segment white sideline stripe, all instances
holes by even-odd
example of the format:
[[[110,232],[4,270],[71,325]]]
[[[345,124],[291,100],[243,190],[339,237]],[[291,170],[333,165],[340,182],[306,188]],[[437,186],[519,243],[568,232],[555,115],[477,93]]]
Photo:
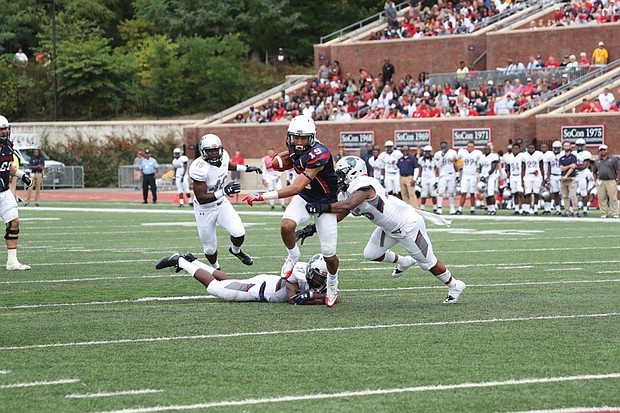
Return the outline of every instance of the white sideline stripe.
[[[571,413],[594,412],[620,412],[620,407],[612,407],[604,406],[602,407],[581,407],[565,408],[546,410],[535,410],[516,412],[508,412],[511,413]]]
[[[582,268],[575,267],[573,268],[558,268],[544,269],[545,272],[550,272],[559,271],[563,272],[568,271],[580,271],[584,269]]]
[[[0,370],[0,374],[9,374],[13,372],[10,370]]]
[[[80,379],[60,379],[62,380],[50,381],[45,381],[25,383],[17,383],[2,385],[0,385],[0,389],[30,387],[63,384],[67,384],[80,382]]]
[[[77,393],[70,394],[66,396],[66,398],[81,399],[86,398],[109,397],[127,395],[135,395],[153,393],[158,393],[163,392],[163,390],[147,389],[141,390],[131,390],[112,392],[87,393],[83,394]]]
[[[41,344],[18,346],[0,347],[0,351],[63,347],[86,346],[116,344],[125,344],[159,342],[165,342],[185,340],[212,339],[241,337],[270,336],[290,334],[298,334],[327,332],[369,330],[381,329],[402,328],[434,326],[459,325],[482,324],[504,322],[535,321],[592,318],[615,317],[620,316],[620,312],[615,313],[565,315],[543,316],[496,319],[465,320],[455,321],[427,322],[360,326],[315,328],[294,330],[283,330],[216,334],[162,337],[108,340],[97,341]]]
[[[335,393],[327,393],[309,394],[297,396],[287,396],[267,398],[225,401],[202,403],[187,405],[177,405],[146,407],[142,407],[110,411],[99,413],[140,413],[204,409],[216,407],[235,406],[242,406],[296,401],[332,399],[392,394],[413,393],[431,391],[440,391],[460,389],[481,388],[548,383],[608,379],[620,378],[620,373],[609,373],[611,374],[588,375],[538,378],[530,378],[515,380],[439,385],[432,385],[412,387],[355,391],[351,391]]]
[[[599,274],[611,274],[620,273],[620,270],[612,270],[610,271],[602,271],[596,272]]]
[[[59,303],[7,306],[0,307],[0,310],[25,309],[52,307],[62,307],[115,304],[151,302],[181,301],[192,300],[213,299],[218,297],[210,295],[193,295],[190,296],[152,297],[147,297],[132,299],[105,301],[82,302],[72,303]],[[620,282],[620,279],[610,279],[600,280],[588,279],[586,280],[573,280],[553,281],[533,282],[511,283],[473,284],[468,284],[468,287],[495,287],[518,286],[536,285],[579,284],[602,283]],[[372,292],[391,291],[414,290],[437,289],[446,289],[445,285],[434,285],[432,286],[398,287],[372,288],[340,289],[339,292]]]
[[[184,277],[188,277],[188,275],[183,273],[178,274],[161,275],[147,276],[127,276],[105,277],[90,277],[84,278],[62,279],[36,280],[27,280],[5,281],[0,281],[0,284],[18,284],[41,283],[58,283],[77,282],[90,281],[111,280],[134,279],[167,278]]]

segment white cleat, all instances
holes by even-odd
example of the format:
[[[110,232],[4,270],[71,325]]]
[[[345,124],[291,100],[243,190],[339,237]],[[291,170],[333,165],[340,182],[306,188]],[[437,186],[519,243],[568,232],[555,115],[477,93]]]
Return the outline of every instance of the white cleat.
[[[281,278],[287,279],[291,276],[293,269],[299,258],[300,257],[294,258],[290,257],[292,256],[287,256],[283,265],[281,269]]]
[[[17,263],[11,264],[7,264],[6,267],[7,270],[12,271],[16,270],[21,271],[26,271],[31,270],[31,267],[28,265],[22,264],[18,262]]]
[[[466,287],[466,285],[463,281],[457,280],[455,280],[455,282],[454,287],[449,288],[448,296],[447,297],[443,302],[445,304],[450,304],[457,303],[459,298],[459,297]]]
[[[336,303],[338,298],[338,294],[337,283],[333,284],[334,285],[329,285],[329,280],[328,283],[325,299],[325,303],[327,307],[333,307]]]
[[[396,265],[392,273],[392,277],[397,278],[401,276],[404,272],[416,263],[414,259],[410,257],[410,261],[411,263],[407,265],[396,264]]]

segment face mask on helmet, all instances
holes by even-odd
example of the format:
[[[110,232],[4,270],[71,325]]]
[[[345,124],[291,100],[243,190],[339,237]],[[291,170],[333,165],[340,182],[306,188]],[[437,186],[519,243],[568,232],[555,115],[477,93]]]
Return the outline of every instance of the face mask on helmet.
[[[287,145],[289,150],[299,155],[312,147],[316,141],[316,126],[313,119],[308,116],[300,115],[294,118],[289,125],[287,133]]]
[[[10,138],[11,131],[11,127],[8,121],[4,116],[0,116],[0,142],[3,143],[8,139]]]
[[[175,150],[174,148],[173,154],[175,158],[179,158],[181,155],[181,149],[177,148]]]
[[[202,136],[199,145],[199,150],[203,159],[209,163],[217,167],[221,167],[221,161],[223,154],[223,147],[222,143],[220,139],[217,135],[212,134],[209,134]]]
[[[326,284],[328,273],[327,266],[323,256],[320,254],[316,254],[310,259],[306,274],[306,279],[310,287],[316,289],[321,290]]]
[[[336,165],[335,171],[338,177],[338,186],[340,191],[345,191],[353,180],[359,177],[367,174],[366,165],[364,161],[361,158],[353,156],[348,156],[339,160]]]

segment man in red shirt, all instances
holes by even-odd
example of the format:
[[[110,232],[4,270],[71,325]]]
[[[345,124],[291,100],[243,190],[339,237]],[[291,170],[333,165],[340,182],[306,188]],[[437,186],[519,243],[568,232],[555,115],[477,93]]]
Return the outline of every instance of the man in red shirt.
[[[240,152],[241,151],[235,151],[235,156],[230,160],[233,162],[237,164],[238,165],[245,165],[245,161],[243,157]],[[236,171],[231,171],[231,177],[232,181],[236,182],[239,180],[240,176],[240,172]]]

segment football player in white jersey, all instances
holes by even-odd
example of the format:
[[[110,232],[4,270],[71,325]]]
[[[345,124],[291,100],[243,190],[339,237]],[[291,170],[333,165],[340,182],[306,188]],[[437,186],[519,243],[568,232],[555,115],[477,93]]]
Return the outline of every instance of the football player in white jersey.
[[[314,255],[309,262],[299,262],[295,264],[292,274],[287,280],[276,275],[260,274],[248,279],[235,280],[229,278],[227,274],[199,261],[190,253],[181,254],[177,253],[161,258],[156,264],[156,269],[175,268],[177,272],[184,270],[205,286],[209,294],[226,301],[249,302],[257,301],[262,302],[299,304],[297,305],[324,304],[323,291],[325,287],[327,276],[327,268],[323,256],[319,254]]]
[[[576,176],[577,192],[581,199],[582,207],[584,216],[587,216],[589,204],[588,203],[588,191],[587,174],[585,170],[590,168],[592,157],[591,153],[587,150],[585,150],[586,141],[582,138],[580,138],[575,141],[576,149],[573,153],[577,158]]]
[[[314,203],[306,206],[310,213],[337,213],[340,220],[350,213],[356,216],[365,216],[377,226],[364,250],[365,260],[396,263],[396,267],[392,275],[397,277],[416,262],[422,269],[430,271],[438,280],[448,286],[448,295],[443,302],[447,304],[456,303],[466,286],[464,282],[454,278],[443,262],[437,259],[433,252],[432,244],[426,232],[426,227],[422,214],[434,223],[449,224],[443,218],[417,210],[396,197],[389,195],[376,179],[367,176],[365,163],[360,157],[348,156],[338,161],[336,167],[339,183],[339,201],[334,203]],[[399,256],[389,249],[400,242],[411,256]]]
[[[400,176],[399,169],[397,166],[397,161],[404,156],[400,150],[395,150],[393,141],[389,140],[385,142],[385,151],[378,156],[382,166],[382,174],[384,177],[384,185],[390,194],[400,196],[401,189],[400,184]]]
[[[421,204],[420,209],[424,210],[425,208],[426,199],[430,196],[433,203],[433,212],[437,212],[437,191],[436,191],[438,184],[436,178],[436,168],[437,162],[433,155],[433,149],[431,145],[424,146],[422,156],[418,159],[421,179],[420,183],[421,189]]]
[[[188,166],[189,159],[186,155],[182,154],[182,150],[179,148],[175,148],[173,152],[174,159],[171,161],[175,172],[175,181],[179,198],[179,207],[184,207],[184,193],[187,197],[189,206],[193,208],[193,203],[191,199],[191,195],[189,187]]]
[[[268,188],[269,191],[278,190],[282,189],[282,180],[281,173],[273,169],[271,162],[275,154],[275,150],[273,148],[269,148],[266,155],[262,158],[263,181],[263,185]],[[269,201],[271,210],[274,210],[275,200],[271,198]],[[280,203],[283,210],[285,210],[285,199],[281,197]]]
[[[373,176],[383,184],[384,180],[384,176],[382,174],[382,168],[381,161],[379,158],[380,152],[378,147],[374,147],[372,151],[372,155],[369,159],[368,162],[371,167],[371,170],[369,170],[369,176]]]
[[[194,212],[199,236],[203,244],[204,255],[215,269],[221,269],[217,259],[216,223],[224,227],[230,234],[231,245],[228,251],[241,260],[244,265],[253,265],[253,259],[241,250],[245,235],[245,229],[239,216],[226,197],[241,192],[241,187],[239,183],[231,182],[225,185],[228,171],[251,172],[262,173],[261,169],[253,166],[241,165],[231,162],[228,152],[224,149],[220,138],[213,134],[207,134],[201,137],[199,144],[200,157],[195,159],[190,166],[189,175],[193,182],[194,202]]]
[[[447,189],[449,198],[450,214],[456,214],[455,203],[455,194],[456,176],[457,164],[456,162],[457,152],[452,149],[449,149],[447,141],[441,141],[440,146],[441,150],[436,152],[434,156],[436,163],[436,175],[438,178],[438,197],[437,202],[438,206],[437,213],[442,215],[443,198]]]
[[[537,151],[534,143],[530,143],[527,148],[527,152],[523,153],[523,159],[525,164],[524,177],[523,179],[525,200],[524,207],[524,215],[530,215],[530,208],[533,201],[534,215],[538,215],[539,205],[538,207],[539,195],[543,181],[542,177],[543,163],[544,156],[542,152]]]
[[[467,142],[467,147],[459,150],[457,158],[463,161],[461,183],[461,195],[460,204],[456,213],[457,214],[462,214],[463,207],[466,201],[466,197],[469,192],[470,198],[470,214],[475,214],[475,193],[478,180],[478,168],[479,162],[482,157],[482,151],[475,149],[475,142],[471,140]]]
[[[486,186],[486,191],[481,191],[486,198],[487,210],[487,214],[492,215],[496,215],[496,207],[495,192],[498,186],[499,174],[499,155],[492,151],[491,145],[487,144],[483,149],[483,155],[480,161],[480,182],[484,184],[482,187]]]
[[[512,144],[512,153],[506,154],[504,158],[508,180],[507,186],[510,190],[512,194],[515,211],[514,214],[523,214],[523,175],[524,171],[523,164],[523,158],[524,156],[519,143]]]
[[[561,172],[559,160],[564,154],[562,148],[562,143],[556,140],[552,144],[552,150],[550,155],[547,155],[549,159],[549,183],[551,195],[551,200],[555,203],[556,215],[562,215],[561,208]]]

